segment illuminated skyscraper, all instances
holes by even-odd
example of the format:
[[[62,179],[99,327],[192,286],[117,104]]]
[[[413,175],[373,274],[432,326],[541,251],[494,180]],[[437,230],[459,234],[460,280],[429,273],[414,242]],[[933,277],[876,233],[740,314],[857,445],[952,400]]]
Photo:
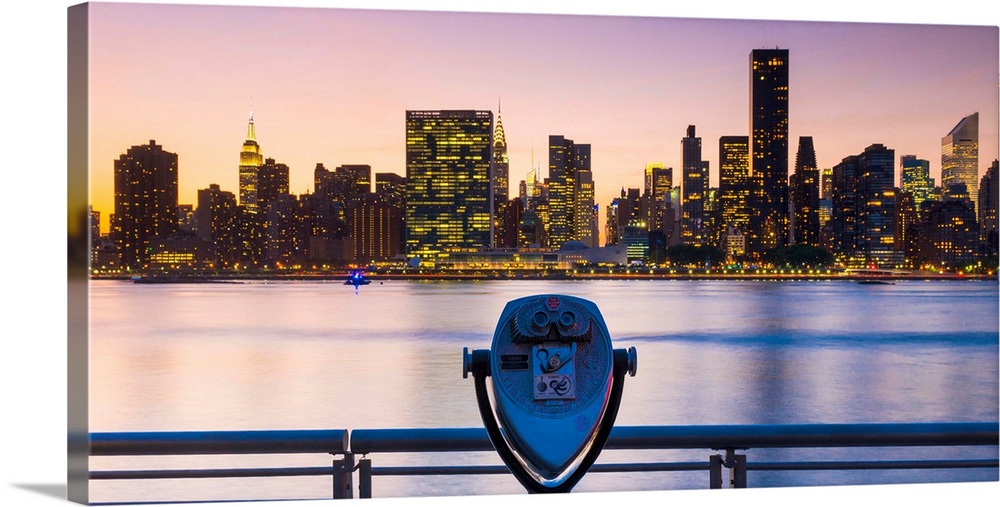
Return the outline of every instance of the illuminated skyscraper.
[[[702,160],[702,145],[701,138],[695,136],[695,125],[688,125],[686,137],[681,140],[682,157],[681,202],[681,238],[682,242],[699,246],[703,241],[704,210],[706,195],[709,185],[708,161]]]
[[[895,246],[896,200],[894,181],[894,151],[880,144],[874,144],[865,149],[861,154],[845,158],[842,162],[833,168],[833,242],[834,250],[842,262],[855,266],[867,266],[892,267],[902,262],[902,251]]]
[[[722,136],[719,142],[719,169],[720,193],[719,197],[724,231],[732,227],[744,235],[748,233],[751,219],[749,166],[748,157],[748,136]]]
[[[749,153],[751,178],[759,183],[759,190],[752,204],[754,208],[750,250],[757,253],[786,244],[788,235],[788,159],[789,83],[789,53],[787,49],[761,49],[750,52],[750,136]]]
[[[167,152],[152,139],[147,145],[132,146],[114,162],[115,211],[111,228],[112,238],[120,248],[122,266],[127,269],[141,269],[149,260],[149,250],[153,241],[166,238],[178,231],[178,154]]]
[[[257,199],[258,187],[258,168],[263,162],[263,157],[255,136],[255,129],[252,111],[249,120],[247,138],[243,144],[240,154],[239,177],[239,203],[248,213],[258,213]]]
[[[598,217],[595,212],[595,186],[592,171],[584,169],[577,171],[575,184],[576,208],[574,212],[574,237],[589,247],[599,247]]]
[[[509,205],[508,199],[509,193],[509,160],[507,154],[507,145],[500,115],[499,107],[493,141],[492,191],[493,195],[493,220],[494,238],[493,245],[497,247],[516,247],[516,238],[505,232],[513,229],[504,221],[511,216],[507,209]]]
[[[592,175],[585,176],[580,173],[590,173],[590,144],[577,144],[563,136],[551,135],[549,139],[549,220],[546,229],[550,247],[556,249],[568,241],[584,239],[591,236],[591,218],[593,203],[593,184]],[[577,182],[582,178],[589,182],[589,190],[581,187]]]
[[[663,227],[663,217],[666,206],[667,196],[673,185],[672,175],[673,169],[669,167],[664,167],[664,163],[648,163],[645,170],[645,192],[644,196],[648,201],[646,222],[651,231],[660,231]]]
[[[935,184],[934,180],[930,177],[928,160],[917,159],[915,155],[903,155],[900,159],[901,166],[900,181],[900,187],[903,191],[912,195],[913,203],[916,210],[919,210],[923,202],[932,196]]]
[[[960,183],[965,185],[974,205],[978,202],[978,112],[962,119],[947,135],[942,138],[941,145],[942,189],[946,196],[953,185]]]
[[[400,233],[399,228],[402,223],[400,218],[401,210],[380,199],[375,194],[370,194],[352,210],[350,228],[352,232],[353,246],[353,261],[360,263],[370,263],[374,261],[385,261],[400,253]]]
[[[821,172],[821,177],[820,196],[821,200],[827,200],[832,198],[832,185],[833,173],[832,168],[824,168]]]
[[[794,210],[793,214],[794,222],[792,244],[819,245],[820,222],[819,217],[819,171],[817,167],[816,158],[812,137],[802,136],[799,140],[798,150],[796,155],[795,170],[791,178],[792,184],[790,189]]]
[[[902,261],[902,253],[897,251],[894,244],[895,208],[895,151],[880,144],[874,144],[865,149],[859,156],[859,170],[857,187],[858,209],[858,237],[857,250],[859,254],[863,255],[868,266],[873,264],[883,267],[893,267]]]
[[[498,111],[496,126],[494,131],[493,154],[493,163],[492,182],[494,197],[506,200],[509,192],[509,160],[507,154],[507,145],[501,119],[499,109]]]
[[[492,111],[454,110],[406,111],[406,229],[406,254],[427,261],[432,261],[449,249],[476,249],[490,246],[492,221],[491,180],[493,116]]]

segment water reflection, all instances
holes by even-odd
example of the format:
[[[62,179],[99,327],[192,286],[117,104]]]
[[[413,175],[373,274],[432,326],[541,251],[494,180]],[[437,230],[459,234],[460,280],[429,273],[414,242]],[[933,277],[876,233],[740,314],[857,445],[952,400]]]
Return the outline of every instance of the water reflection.
[[[998,419],[998,302],[996,282],[907,282],[871,291],[847,282],[404,282],[392,281],[354,291],[336,283],[268,283],[201,285],[135,285],[125,282],[94,282],[91,289],[91,431],[421,427],[480,426],[471,379],[461,379],[461,347],[488,348],[501,309],[509,300],[536,293],[567,293],[594,301],[603,313],[616,347],[636,346],[639,352],[639,375],[626,381],[618,425],[852,422],[991,421]],[[163,481],[153,484],[96,483],[94,501],[232,498],[324,497],[330,493],[327,480],[297,479],[288,482],[252,481],[222,493],[200,481]],[[377,495],[392,496],[521,492],[509,476],[434,479],[378,478]],[[825,484],[923,480],[957,476],[996,481],[996,470],[862,474],[820,473],[774,473],[754,475],[761,485]],[[670,474],[591,474],[580,483],[578,491],[705,487],[704,473]],[[608,453],[602,460],[705,460],[708,451]],[[802,459],[789,451],[759,450],[754,459]],[[449,457],[450,462],[491,463],[499,461],[488,454]],[[381,463],[427,463],[425,456],[380,456]],[[140,468],[151,465],[146,457],[126,464]],[[318,458],[288,457],[294,462]],[[192,466],[182,459],[172,466]]]

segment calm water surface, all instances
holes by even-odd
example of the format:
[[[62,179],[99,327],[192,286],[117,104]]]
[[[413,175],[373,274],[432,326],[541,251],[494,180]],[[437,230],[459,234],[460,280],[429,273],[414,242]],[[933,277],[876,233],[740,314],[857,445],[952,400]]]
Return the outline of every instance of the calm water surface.
[[[510,299],[538,293],[572,294],[594,301],[602,311],[616,348],[637,347],[639,360],[638,375],[627,379],[617,425],[979,421],[998,420],[998,287],[996,282],[908,281],[868,287],[845,281],[784,282],[750,281],[584,281],[375,282],[356,291],[338,282],[257,282],[241,284],[138,285],[120,281],[96,281],[91,284],[91,431],[125,431],[431,427],[481,427],[471,380],[461,378],[462,347],[488,348],[501,310]],[[94,481],[92,502],[330,497],[330,478],[238,480]],[[750,472],[751,487],[769,486],[983,480],[998,480],[996,469],[985,470],[850,472]],[[374,496],[497,494],[524,492],[511,476],[374,478]],[[330,456],[240,457],[91,459],[94,469],[329,465]],[[993,449],[813,450],[749,450],[749,461],[970,457],[997,457]],[[706,488],[707,472],[644,474],[588,474],[576,491]],[[410,464],[501,463],[492,453],[430,456],[374,455],[373,465]],[[706,461],[710,451],[604,452],[599,462],[651,460]]]

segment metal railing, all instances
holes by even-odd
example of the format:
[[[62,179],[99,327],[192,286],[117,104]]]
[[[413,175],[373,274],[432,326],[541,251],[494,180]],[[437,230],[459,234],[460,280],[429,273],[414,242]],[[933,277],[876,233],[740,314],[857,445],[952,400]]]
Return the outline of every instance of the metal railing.
[[[429,428],[420,429],[299,430],[283,431],[96,433],[90,435],[91,455],[98,456],[301,453],[320,453],[338,456],[329,467],[246,468],[230,469],[90,471],[90,479],[102,480],[333,475],[333,498],[353,498],[353,472],[358,471],[358,492],[360,498],[371,498],[373,476],[485,475],[510,473],[504,465],[373,466],[370,455],[385,453],[424,453],[492,451],[493,447],[484,428]],[[597,473],[620,472],[709,471],[709,488],[723,488],[723,469],[730,470],[728,485],[737,488],[747,487],[747,470],[878,470],[973,468],[998,468],[998,458],[979,459],[751,462],[737,451],[766,448],[926,447],[945,446],[997,446],[1000,442],[999,423],[971,423],[789,424],[765,425],[662,426],[627,426],[614,428],[605,447],[610,450],[708,449],[714,452],[707,461],[663,463],[597,463],[589,471]]]

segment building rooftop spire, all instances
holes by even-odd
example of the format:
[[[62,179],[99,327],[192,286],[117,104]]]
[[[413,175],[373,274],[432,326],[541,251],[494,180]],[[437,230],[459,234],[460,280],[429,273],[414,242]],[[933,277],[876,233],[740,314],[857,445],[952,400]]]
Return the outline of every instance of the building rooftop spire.
[[[506,143],[504,131],[502,124],[502,120],[500,114],[500,109],[498,103],[498,109],[497,120],[495,129],[494,134],[494,145],[506,147]]]
[[[248,129],[247,139],[256,141],[255,134],[253,114],[252,100],[251,98],[250,107],[250,111]]]

